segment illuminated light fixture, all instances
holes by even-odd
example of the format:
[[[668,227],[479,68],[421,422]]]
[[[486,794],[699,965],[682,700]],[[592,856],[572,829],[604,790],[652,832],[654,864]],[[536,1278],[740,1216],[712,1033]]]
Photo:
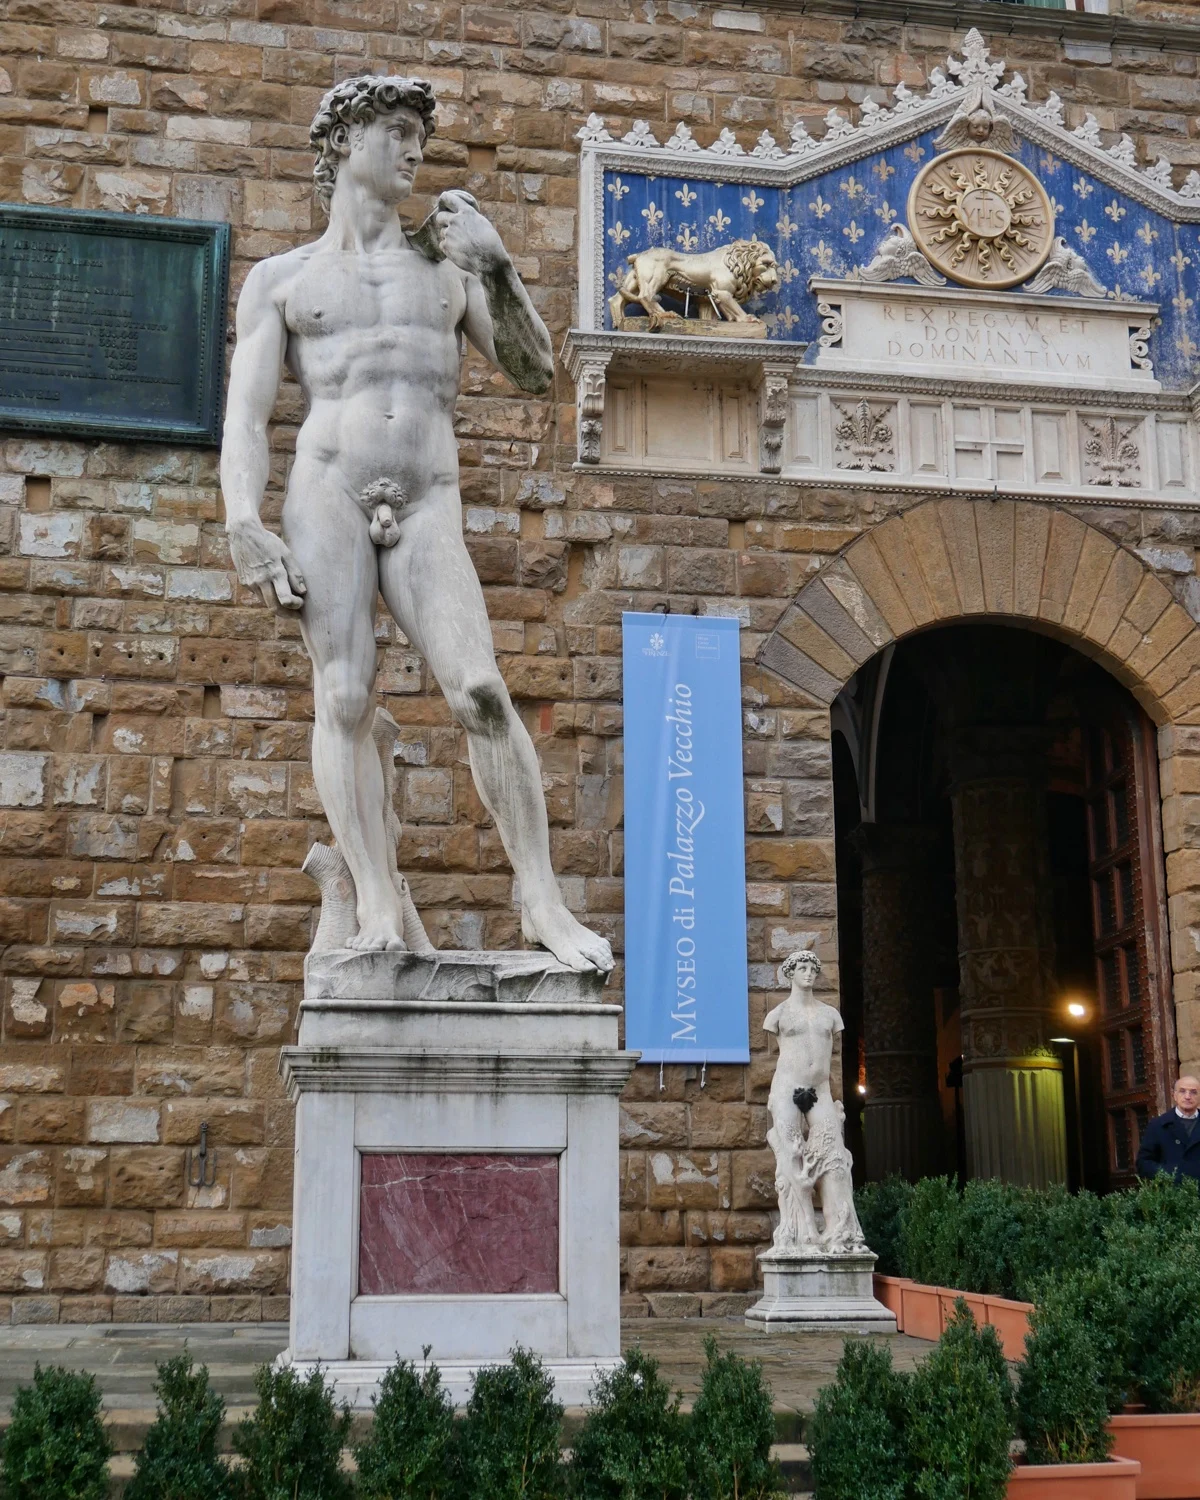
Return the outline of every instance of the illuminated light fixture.
[[[1085,1017],[1087,1013],[1086,1006],[1077,1001],[1068,1003],[1067,1010],[1072,1017],[1080,1019]]]
[[[1076,1045],[1075,1038],[1064,1037],[1052,1037],[1048,1040],[1053,1044]]]
[[[867,1092],[867,1086],[864,1084],[857,1084],[857,1092],[861,1095],[865,1095]]]

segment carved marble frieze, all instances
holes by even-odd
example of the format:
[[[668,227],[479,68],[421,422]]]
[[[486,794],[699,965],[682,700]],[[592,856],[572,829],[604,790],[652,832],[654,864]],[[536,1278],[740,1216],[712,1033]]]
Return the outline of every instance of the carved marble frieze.
[[[633,349],[625,335],[573,333],[564,350],[569,370],[588,396],[595,437],[588,465],[615,472],[711,476],[744,481],[778,478],[803,485],[1036,497],[1109,505],[1119,491],[1122,503],[1182,507],[1197,503],[1200,437],[1192,398],[1161,391],[1153,380],[1121,390],[1101,382],[965,380],[948,372],[936,378],[908,372],[805,365],[803,345],[768,345],[773,358],[764,360],[722,340],[638,338]]]

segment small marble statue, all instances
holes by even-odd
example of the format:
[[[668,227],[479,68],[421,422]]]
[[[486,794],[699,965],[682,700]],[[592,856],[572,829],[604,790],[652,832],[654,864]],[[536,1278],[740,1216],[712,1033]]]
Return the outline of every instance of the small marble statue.
[[[230,551],[241,580],[277,609],[296,612],[314,671],[313,775],[354,891],[354,931],[346,940],[344,910],[328,931],[360,950],[428,948],[397,869],[384,770],[374,740],[377,594],[429,666],[467,737],[473,777],[519,879],[523,934],[573,969],[608,972],[613,962],[608,942],[583,927],[566,908],[551,867],[547,816],[536,752],[496,666],[483,592],[463,540],[454,418],[464,337],[521,389],[539,396],[549,388],[554,370],[550,339],[495,228],[463,191],[443,191],[429,220],[409,235],[396,212],[409,193],[434,121],[434,90],[422,79],[360,75],[326,93],[311,127],[317,197],[329,224],[318,240],[255,264],[239,297],[221,465]],[[285,365],[298,381],[308,403],[287,485],[280,537],[267,529],[259,514],[272,463],[266,431]],[[336,859],[315,856],[314,875],[346,884]]]
[[[815,953],[803,949],[790,955],[782,966],[783,977],[792,983],[788,997],[765,1016],[764,1029],[778,1037],[779,1055],[767,1102],[773,1122],[767,1138],[775,1156],[780,1220],[773,1240],[774,1250],[815,1254],[843,1254],[867,1251],[853,1202],[852,1158],[844,1143],[844,1108],[833,1098],[830,1085],[834,1037],[844,1029],[839,1011],[815,998],[812,988],[822,967]]]

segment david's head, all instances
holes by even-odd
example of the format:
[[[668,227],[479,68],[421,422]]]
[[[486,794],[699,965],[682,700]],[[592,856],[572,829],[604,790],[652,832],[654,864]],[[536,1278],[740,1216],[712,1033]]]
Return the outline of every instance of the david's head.
[[[310,141],[317,155],[314,178],[318,202],[327,213],[339,174],[346,173],[371,195],[385,203],[399,203],[410,195],[416,170],[422,159],[424,143],[433,131],[434,99],[432,86],[425,80],[391,76],[364,75],[343,81],[325,95],[310,128]]]
[[[821,963],[815,952],[808,950],[799,950],[788,956],[781,966],[781,973],[785,981],[798,982],[803,988],[812,988],[821,971]]]

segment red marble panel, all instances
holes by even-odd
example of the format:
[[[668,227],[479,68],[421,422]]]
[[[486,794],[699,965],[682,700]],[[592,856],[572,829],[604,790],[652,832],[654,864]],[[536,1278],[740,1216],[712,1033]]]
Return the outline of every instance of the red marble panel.
[[[359,1291],[362,1295],[521,1293],[558,1292],[559,1159],[556,1155],[453,1153],[363,1153],[360,1200]]]

